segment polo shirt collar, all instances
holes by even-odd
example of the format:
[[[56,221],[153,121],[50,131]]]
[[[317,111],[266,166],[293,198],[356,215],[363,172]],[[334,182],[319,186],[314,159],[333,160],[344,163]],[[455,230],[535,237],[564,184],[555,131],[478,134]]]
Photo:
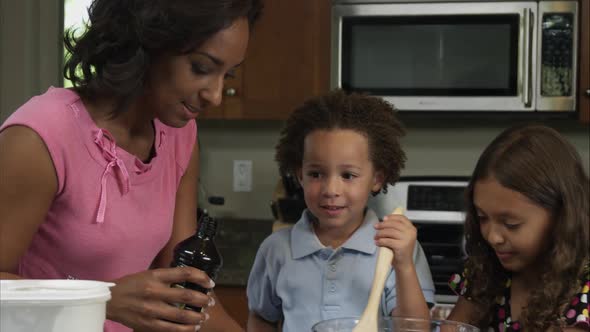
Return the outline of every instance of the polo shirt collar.
[[[364,220],[362,224],[353,234],[342,246],[344,248],[350,250],[361,252],[367,254],[375,254],[377,247],[374,242],[374,239],[376,231],[373,226],[379,221],[375,213],[370,209],[366,209],[365,216]]]
[[[291,246],[293,259],[298,259],[315,253],[326,248],[318,239],[312,227],[312,221],[315,217],[306,209],[300,219],[293,227],[291,233]],[[342,246],[342,248],[367,254],[374,254],[377,248],[374,242],[375,229],[373,227],[379,220],[374,212],[370,209],[366,209],[365,217],[362,224]]]

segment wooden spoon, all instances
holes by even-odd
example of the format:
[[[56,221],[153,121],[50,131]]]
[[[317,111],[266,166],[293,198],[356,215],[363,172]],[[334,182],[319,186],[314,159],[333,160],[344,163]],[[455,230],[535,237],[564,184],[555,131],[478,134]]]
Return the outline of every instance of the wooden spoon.
[[[358,323],[353,330],[353,332],[378,332],[379,304],[380,300],[388,273],[390,270],[394,255],[393,251],[386,247],[379,247],[378,255],[375,270],[374,278],[367,305]],[[398,206],[392,214],[403,214],[403,209]]]

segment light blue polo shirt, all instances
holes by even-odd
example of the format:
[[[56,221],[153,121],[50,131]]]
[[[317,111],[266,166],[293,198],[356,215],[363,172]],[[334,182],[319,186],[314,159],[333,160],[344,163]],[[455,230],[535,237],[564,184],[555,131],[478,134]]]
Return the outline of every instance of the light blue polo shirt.
[[[339,249],[333,249],[322,245],[314,232],[310,222],[310,213],[306,210],[300,219],[293,227],[277,231],[264,240],[259,249],[248,280],[247,292],[249,309],[268,321],[273,322],[283,320],[283,332],[311,331],[311,327],[317,322],[328,319],[361,315],[367,303],[373,279],[377,256],[377,248],[374,242],[375,230],[373,226],[379,220],[372,210],[368,209],[363,224]],[[414,253],[414,260],[420,284],[427,302],[434,303],[434,287],[430,271],[422,248],[417,244]],[[395,273],[392,267],[386,282],[380,306],[383,315],[388,316],[396,305]]]

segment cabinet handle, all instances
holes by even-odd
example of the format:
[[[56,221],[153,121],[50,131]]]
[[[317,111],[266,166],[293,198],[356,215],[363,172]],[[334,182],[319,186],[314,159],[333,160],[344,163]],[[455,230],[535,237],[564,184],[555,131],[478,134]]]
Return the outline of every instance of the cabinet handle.
[[[590,97],[590,89],[587,89],[586,92],[586,96]]]
[[[224,95],[227,96],[235,96],[236,94],[236,89],[232,88],[228,88],[224,90]]]

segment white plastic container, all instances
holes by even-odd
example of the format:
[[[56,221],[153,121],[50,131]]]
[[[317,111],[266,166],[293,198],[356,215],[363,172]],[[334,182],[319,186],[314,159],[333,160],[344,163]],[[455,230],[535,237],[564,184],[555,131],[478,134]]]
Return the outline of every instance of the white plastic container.
[[[0,280],[0,331],[7,332],[102,332],[106,314],[106,303],[111,297],[109,288],[115,284],[97,281],[79,280]]]

